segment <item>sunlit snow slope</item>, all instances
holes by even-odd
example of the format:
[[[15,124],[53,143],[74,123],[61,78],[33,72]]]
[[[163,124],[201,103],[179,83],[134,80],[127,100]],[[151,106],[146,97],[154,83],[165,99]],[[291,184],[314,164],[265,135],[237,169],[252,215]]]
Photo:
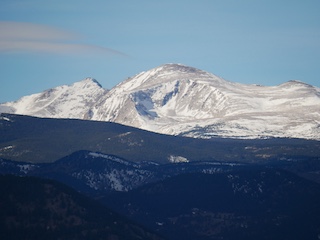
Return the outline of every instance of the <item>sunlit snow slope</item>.
[[[280,85],[271,87],[254,85],[246,85],[227,81],[212,74],[190,67],[178,64],[167,64],[139,74],[119,84],[109,91],[103,90],[100,86],[92,88],[84,96],[79,90],[75,91],[76,97],[63,98],[61,94],[54,99],[44,98],[46,103],[50,100],[50,104],[39,106],[37,101],[30,101],[37,96],[45,96],[45,93],[25,97],[14,103],[8,103],[0,105],[0,110],[5,111],[10,108],[11,113],[16,113],[46,117],[67,117],[115,122],[161,133],[206,138],[218,136],[225,137],[248,138],[285,137],[316,139],[320,140],[320,89],[316,87],[297,81],[290,81]],[[77,106],[74,111],[70,108],[66,111],[61,110],[73,105],[68,99],[79,99],[83,102],[82,110]],[[90,82],[88,79],[68,87],[69,93],[78,84],[89,81],[92,86],[96,82]],[[30,99],[29,105],[24,106],[26,99]],[[62,87],[58,87],[55,91],[59,93]]]
[[[101,97],[108,92],[95,80],[91,78],[87,78],[70,86],[66,85],[61,86],[39,93],[23,97],[17,101],[5,103],[0,105],[0,112],[3,112],[42,117],[57,118],[70,118],[91,119],[91,108],[100,97]]]

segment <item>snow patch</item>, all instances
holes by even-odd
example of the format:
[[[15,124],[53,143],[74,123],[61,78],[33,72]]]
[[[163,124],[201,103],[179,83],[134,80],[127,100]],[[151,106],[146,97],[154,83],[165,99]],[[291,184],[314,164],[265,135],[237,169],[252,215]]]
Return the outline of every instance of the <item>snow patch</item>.
[[[12,120],[7,117],[2,117],[1,115],[0,120],[4,120],[10,122],[14,122]]]
[[[186,158],[181,156],[177,156],[171,155],[168,157],[168,160],[172,163],[186,163],[190,161]]]
[[[127,161],[119,158],[115,156],[106,154],[98,153],[94,152],[90,152],[89,155],[96,158],[102,158],[115,162],[128,166],[130,166],[138,168],[139,166],[139,165],[132,162]]]
[[[29,164],[21,164],[17,165],[19,168],[21,173],[22,171],[24,174],[28,174],[27,173],[35,168],[35,165]]]
[[[14,146],[10,146],[12,145],[8,146],[7,146],[0,149],[0,152],[10,150],[14,148]]]

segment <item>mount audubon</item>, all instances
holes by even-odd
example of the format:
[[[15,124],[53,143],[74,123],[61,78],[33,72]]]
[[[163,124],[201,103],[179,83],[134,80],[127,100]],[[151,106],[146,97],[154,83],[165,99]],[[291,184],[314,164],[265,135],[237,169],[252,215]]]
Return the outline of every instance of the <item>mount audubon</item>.
[[[227,81],[210,73],[195,68],[177,64],[165,64],[127,79],[110,90],[105,90],[95,79],[87,78],[69,86],[65,85],[50,89],[43,92],[23,97],[17,101],[0,104],[0,112],[50,118],[68,118],[114,122],[150,131],[166,134],[202,138],[224,137],[229,138],[244,138],[248,139],[276,137],[299,138],[320,140],[320,88],[297,81],[290,81],[277,86],[246,85]]]

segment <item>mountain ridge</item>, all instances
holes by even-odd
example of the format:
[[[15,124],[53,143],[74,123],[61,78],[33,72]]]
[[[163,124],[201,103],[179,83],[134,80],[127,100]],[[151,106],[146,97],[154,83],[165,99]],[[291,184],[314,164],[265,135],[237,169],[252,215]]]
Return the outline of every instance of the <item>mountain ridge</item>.
[[[165,64],[147,71],[142,72],[120,83],[110,90],[104,90],[96,80],[86,78],[91,83],[89,88],[82,88],[77,85],[85,80],[69,86],[59,87],[34,95],[27,96],[31,101],[27,104],[23,101],[25,97],[15,102],[0,104],[0,112],[30,115],[39,117],[62,118],[73,118],[114,122],[147,130],[165,134],[186,136],[200,138],[226,137],[239,138],[258,138],[281,137],[315,139],[320,141],[320,92],[319,88],[294,80],[275,86],[247,85],[228,81],[210,73],[191,67],[180,64]],[[47,105],[40,102],[47,101]]]
[[[92,78],[87,78],[82,81],[76,82],[71,85],[63,85],[43,91],[43,92],[25,96],[16,101],[6,103],[0,106],[0,111],[4,112],[43,117],[70,118],[80,118],[84,119],[88,118],[89,111],[88,107],[94,104],[97,99],[107,92],[107,90],[103,89],[99,82]]]
[[[300,139],[279,138],[261,139],[234,139],[222,138],[200,139],[160,134],[111,122],[94,121],[88,120],[41,118],[22,115],[0,114],[0,157],[17,161],[36,163],[53,162],[76,151],[85,150],[113,155],[136,162],[149,161],[160,163],[167,163],[178,160],[171,157],[180,157],[189,161],[217,161],[228,162],[232,161],[247,162],[292,161],[320,156],[320,141]]]

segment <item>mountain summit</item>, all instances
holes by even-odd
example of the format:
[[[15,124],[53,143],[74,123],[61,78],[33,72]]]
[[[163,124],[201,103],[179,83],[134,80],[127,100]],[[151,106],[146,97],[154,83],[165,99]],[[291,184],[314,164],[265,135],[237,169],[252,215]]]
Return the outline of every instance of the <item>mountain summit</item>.
[[[72,118],[89,119],[88,113],[90,113],[91,106],[102,96],[108,92],[98,83],[98,81],[92,78],[87,78],[68,86],[70,85],[65,85],[50,89],[43,92],[23,97],[17,101],[5,103],[0,105],[0,112],[4,112],[42,117],[57,118]]]
[[[87,79],[69,86],[62,86],[37,94],[24,97],[15,102],[0,104],[0,112],[6,112],[44,117],[61,118],[75,118],[115,122],[156,132],[168,134],[203,138],[222,137],[249,138],[282,137],[288,137],[312,139],[320,139],[320,89],[316,87],[297,81],[290,81],[277,86],[246,85],[227,81],[210,73],[195,68],[177,64],[166,64],[139,74],[122,82],[109,91],[105,90],[94,79]]]

